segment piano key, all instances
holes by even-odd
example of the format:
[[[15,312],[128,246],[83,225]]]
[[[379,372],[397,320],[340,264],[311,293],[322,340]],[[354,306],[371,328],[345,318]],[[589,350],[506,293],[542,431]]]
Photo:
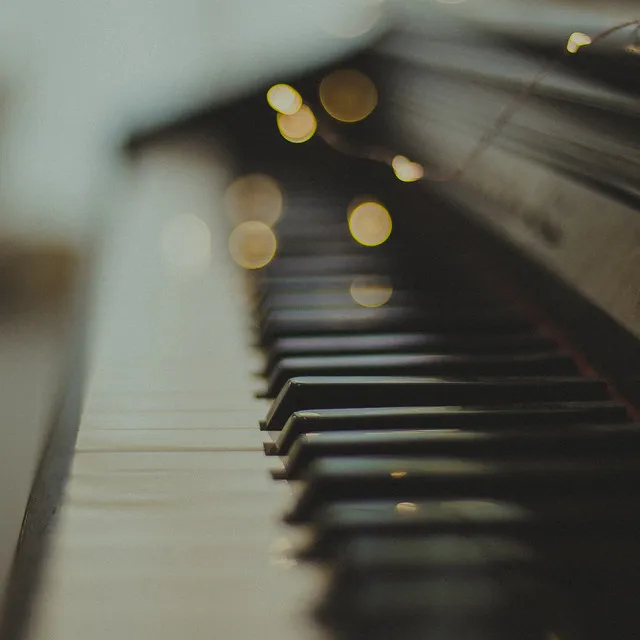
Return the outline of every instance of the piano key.
[[[276,310],[326,308],[358,308],[364,306],[357,301],[348,289],[347,291],[310,292],[302,293],[285,293],[273,294],[265,298],[258,306],[257,310],[260,317],[265,317],[269,313]],[[416,298],[415,293],[404,290],[390,292],[390,296],[384,306],[402,306],[406,307],[417,306],[419,302]],[[437,304],[434,300],[432,305],[437,308]]]
[[[492,566],[521,566],[529,564],[533,561],[533,549],[522,542],[506,536],[465,536],[453,534],[440,534],[396,539],[372,535],[360,536],[349,539],[341,548],[333,567],[334,580],[346,581],[359,577],[355,574],[394,574],[411,573],[448,568],[459,567],[463,570],[477,570]]]
[[[328,457],[371,456],[455,457],[472,458],[507,456],[514,458],[553,455],[570,457],[576,455],[596,455],[631,452],[640,452],[640,425],[635,424],[601,426],[577,425],[560,429],[541,430],[537,428],[516,429],[502,432],[476,432],[453,429],[436,430],[309,433],[298,438],[291,448],[283,470],[275,473],[275,477],[292,480],[303,477],[311,464],[318,459]]]
[[[355,243],[351,240],[343,233],[342,238],[336,236],[329,238],[316,238],[303,235],[299,233],[283,235],[278,238],[278,259],[315,255],[336,257],[341,256],[356,256],[370,254],[364,247]]]
[[[640,459],[636,456],[620,456],[596,461],[584,458],[523,460],[514,461],[502,459],[469,460],[454,458],[326,458],[315,461],[309,468],[304,486],[293,508],[286,516],[288,523],[308,522],[319,507],[333,501],[388,499],[450,498],[543,499],[552,496],[570,496],[586,492],[596,497],[613,490],[629,491],[640,482]]]
[[[271,406],[264,422],[261,426],[263,430],[280,431],[290,416],[296,411],[335,408],[390,407],[394,406],[415,407],[453,405],[484,405],[488,404],[509,405],[533,402],[608,400],[608,389],[605,382],[597,379],[577,377],[533,377],[467,378],[462,379],[448,378],[382,377],[369,376],[365,377],[303,377],[289,380]]]
[[[358,255],[348,255],[330,256],[316,255],[300,257],[286,257],[275,260],[265,268],[265,273],[272,277],[285,276],[339,274],[364,272],[373,274],[384,275],[389,271],[389,266],[387,261],[381,258],[379,254],[372,254],[368,252]]]
[[[265,396],[271,398],[276,396],[289,379],[307,376],[361,376],[365,375],[410,376],[430,376],[439,375],[452,376],[481,375],[485,376],[506,375],[514,376],[523,375],[570,375],[579,373],[577,367],[571,355],[557,351],[550,352],[500,355],[490,354],[441,354],[437,355],[411,354],[394,354],[285,358],[278,363],[269,379]]]
[[[350,638],[381,638],[398,637],[414,640],[422,638],[455,638],[459,640],[508,640],[515,637],[521,640],[544,640],[548,614],[549,588],[538,583],[533,576],[516,571],[509,573],[487,571],[469,575],[452,571],[433,576],[391,577],[372,577],[345,596],[338,611],[331,616],[322,616],[326,611],[320,610],[320,620],[339,632],[346,628]],[[430,635],[429,630],[437,630],[439,635]],[[555,607],[559,602],[556,595]]]
[[[344,544],[354,537],[374,535],[394,540],[438,534],[465,535],[504,535],[528,541],[566,536],[572,540],[590,533],[596,536],[617,534],[635,530],[640,521],[636,498],[632,496],[620,496],[602,503],[585,496],[568,502],[537,503],[534,509],[517,503],[500,500],[469,499],[463,498],[439,500],[424,499],[404,500],[341,501],[328,504],[318,509],[314,516],[313,536],[300,552],[301,556],[316,559],[334,558]]]
[[[552,350],[556,345],[551,339],[531,333],[495,334],[457,334],[398,333],[394,334],[358,334],[343,336],[305,337],[283,338],[276,340],[269,350],[265,374],[269,375],[279,360],[288,357],[317,356],[328,356],[352,354],[383,353],[507,353]]]
[[[354,274],[306,275],[275,276],[263,272],[257,275],[256,286],[259,301],[271,295],[317,292],[331,292],[337,290],[348,291],[355,278],[367,278],[373,276],[365,270]],[[398,276],[394,275],[390,280],[393,287],[398,287]]]
[[[291,415],[273,443],[267,443],[266,451],[270,454],[286,455],[298,436],[308,433],[321,433],[331,431],[351,431],[449,429],[485,429],[492,430],[513,427],[520,429],[534,426],[539,429],[546,427],[554,428],[568,424],[622,422],[628,420],[627,409],[623,404],[613,401],[598,401],[594,402],[580,402],[540,403],[510,406],[454,406],[342,409],[326,409],[298,411]]]
[[[442,313],[430,312],[403,307],[382,307],[378,308],[278,310],[269,313],[260,326],[260,334],[263,345],[270,345],[278,338],[295,336],[348,334],[361,332],[384,333],[402,330],[411,331],[446,331],[453,332],[470,329],[477,332],[498,333],[525,330],[530,327],[530,321],[525,318],[509,312],[495,312],[491,310],[476,310],[472,313],[464,311]]]
[[[403,578],[413,580],[449,575],[472,580],[489,571],[495,578],[507,571],[511,574],[531,568],[534,558],[532,551],[521,543],[505,538],[484,536],[466,537],[454,535],[435,535],[393,540],[368,536],[350,540],[342,548],[333,568],[330,584],[322,602],[320,612],[323,620],[336,622],[342,617],[349,616],[354,593],[360,589],[360,585],[371,580]]]

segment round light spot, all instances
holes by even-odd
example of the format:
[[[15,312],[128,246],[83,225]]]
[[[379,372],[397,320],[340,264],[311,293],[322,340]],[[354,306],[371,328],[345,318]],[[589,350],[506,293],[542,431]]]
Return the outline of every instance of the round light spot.
[[[332,72],[321,81],[319,89],[320,100],[325,110],[334,118],[339,121],[349,123],[361,121],[373,112],[378,102],[378,94],[375,85],[371,79],[363,73],[357,70],[344,69]]]
[[[163,227],[160,241],[162,254],[167,265],[173,270],[185,273],[192,273],[204,270],[209,264],[211,257],[211,235],[208,225],[200,218],[191,214],[183,214],[171,217]]]
[[[250,174],[241,177],[232,182],[227,189],[224,196],[224,207],[228,216],[236,223],[252,220],[260,221],[269,226],[273,226],[281,216],[283,209],[283,195],[277,181],[272,177],[261,174]]]
[[[392,223],[390,214],[384,206],[379,203],[371,201],[365,201],[352,208],[348,218],[349,229],[354,239],[360,244],[367,246],[378,246],[388,239],[392,230]]]
[[[360,277],[355,279],[351,285],[350,290],[351,295],[354,301],[362,306],[371,308],[383,306],[391,299],[393,292],[393,288],[387,279],[377,278]]]
[[[257,221],[248,221],[240,224],[233,230],[229,238],[228,246],[231,257],[240,267],[253,270],[265,267],[275,256],[277,245],[276,238],[272,230],[265,223]]]
[[[393,158],[392,163],[392,167],[397,178],[404,182],[413,182],[421,179],[424,174],[424,169],[420,164],[410,161],[406,157],[398,155]]]
[[[302,106],[302,98],[298,92],[291,86],[284,84],[278,84],[271,87],[267,92],[266,97],[269,104],[274,110],[280,113],[288,115],[292,115],[298,112]]]
[[[317,124],[316,119],[312,111],[307,105],[303,105],[294,115],[288,115],[280,113],[277,114],[277,125],[282,136],[288,141],[294,143],[301,143],[309,140],[314,134],[317,128]]]

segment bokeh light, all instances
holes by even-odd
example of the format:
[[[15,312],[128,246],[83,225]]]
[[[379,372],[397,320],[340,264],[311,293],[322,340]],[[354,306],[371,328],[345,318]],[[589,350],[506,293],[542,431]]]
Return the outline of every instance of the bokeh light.
[[[398,155],[393,158],[392,163],[392,167],[397,178],[404,182],[413,182],[421,179],[424,174],[424,169],[420,164],[410,161],[406,157]]]
[[[350,208],[348,220],[350,233],[357,242],[365,246],[378,246],[388,239],[392,230],[392,222],[390,214],[383,205],[377,202],[368,200],[360,203]]]
[[[280,113],[277,114],[277,122],[278,128],[282,136],[288,141],[294,143],[301,143],[307,141],[312,138],[317,128],[317,121],[311,109],[307,105],[303,105],[294,115],[288,115]]]
[[[361,121],[373,112],[378,102],[378,94],[375,85],[371,79],[363,73],[354,69],[345,69],[335,71],[324,77],[319,86],[319,96],[323,107],[333,118],[341,122],[350,123]]]
[[[591,38],[587,34],[580,32],[573,32],[569,37],[567,43],[566,48],[569,53],[576,53],[580,47],[585,46],[591,44]]]
[[[380,307],[384,305],[391,299],[393,292],[393,288],[389,281],[385,278],[381,278],[361,276],[362,277],[355,278],[350,287],[350,293],[354,301],[360,305],[369,308]]]
[[[276,254],[277,242],[275,235],[269,226],[262,222],[253,220],[241,223],[230,234],[228,245],[229,252],[235,263],[244,268],[251,270],[260,269],[269,264]]]
[[[266,97],[269,104],[275,111],[287,115],[292,115],[298,112],[302,106],[302,98],[298,92],[290,85],[282,84],[278,84],[271,87],[267,92]]]
[[[225,191],[224,200],[224,208],[226,213],[235,224],[252,220],[259,221],[269,226],[273,226],[282,215],[284,198],[278,182],[270,176],[262,174],[249,174],[238,178],[231,183]]]
[[[412,513],[418,511],[418,505],[412,502],[400,502],[395,505],[396,512],[405,513]]]

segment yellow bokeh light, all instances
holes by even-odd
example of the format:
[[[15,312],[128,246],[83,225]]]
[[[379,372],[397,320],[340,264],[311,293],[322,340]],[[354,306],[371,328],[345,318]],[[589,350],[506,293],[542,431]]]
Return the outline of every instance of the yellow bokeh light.
[[[407,476],[407,471],[392,471],[391,473],[390,471],[390,476],[397,479],[403,478]]]
[[[248,221],[240,224],[233,230],[229,238],[228,246],[230,254],[235,263],[244,268],[253,270],[262,268],[269,264],[276,254],[277,244],[276,238],[271,228],[262,222],[256,221]]]
[[[277,125],[282,136],[288,141],[294,143],[301,143],[310,139],[314,134],[317,128],[317,121],[311,109],[307,105],[303,105],[294,115],[288,115],[280,113],[277,114]]]
[[[398,179],[404,182],[413,182],[421,179],[424,174],[424,169],[420,164],[410,161],[406,157],[398,155],[393,158],[392,165],[394,172]]]
[[[367,246],[378,246],[388,239],[392,230],[392,222],[390,214],[384,206],[379,203],[372,201],[365,201],[353,207],[349,214],[348,223],[351,234],[358,243]]]
[[[391,299],[393,292],[393,288],[387,279],[382,278],[368,277],[357,277],[352,283],[350,289],[350,293],[354,301],[362,306],[371,308],[383,306]]]
[[[278,183],[274,178],[263,174],[251,174],[237,178],[231,183],[224,193],[224,206],[226,214],[236,223],[253,220],[262,222],[269,226],[273,226],[281,216],[283,209],[283,195]]]
[[[576,53],[580,47],[585,46],[591,44],[591,38],[587,34],[580,32],[573,32],[570,36],[567,42],[566,48],[569,53]]]
[[[349,123],[357,122],[362,120],[372,113],[378,103],[378,94],[375,85],[371,79],[362,72],[355,70],[346,69],[332,72],[321,81],[319,89],[319,96],[323,107],[333,118],[339,121]]]
[[[401,502],[397,503],[395,507],[396,511],[403,513],[412,513],[417,511],[418,507],[415,503],[411,502]]]
[[[269,104],[275,111],[287,115],[292,115],[298,112],[302,106],[302,98],[298,92],[291,86],[284,84],[278,84],[271,87],[267,92],[266,97]]]

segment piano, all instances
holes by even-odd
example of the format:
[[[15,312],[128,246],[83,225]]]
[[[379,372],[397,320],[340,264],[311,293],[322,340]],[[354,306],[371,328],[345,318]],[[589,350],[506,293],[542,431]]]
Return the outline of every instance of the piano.
[[[51,496],[30,503],[5,599],[0,638],[32,640],[210,638],[503,640],[637,639],[640,568],[638,489],[640,479],[638,262],[638,68],[634,24],[592,45],[587,41],[612,24],[602,21],[539,20],[520,28],[506,20],[484,23],[446,11],[434,23],[416,20],[399,25],[362,51],[301,75],[267,79],[260,91],[133,136],[127,145],[132,173],[99,274],[89,371],[76,438],[53,435],[55,464],[45,459],[32,491],[40,496],[52,476],[65,476]],[[554,65],[532,82],[550,58]],[[515,99],[513,114],[500,117]]]

